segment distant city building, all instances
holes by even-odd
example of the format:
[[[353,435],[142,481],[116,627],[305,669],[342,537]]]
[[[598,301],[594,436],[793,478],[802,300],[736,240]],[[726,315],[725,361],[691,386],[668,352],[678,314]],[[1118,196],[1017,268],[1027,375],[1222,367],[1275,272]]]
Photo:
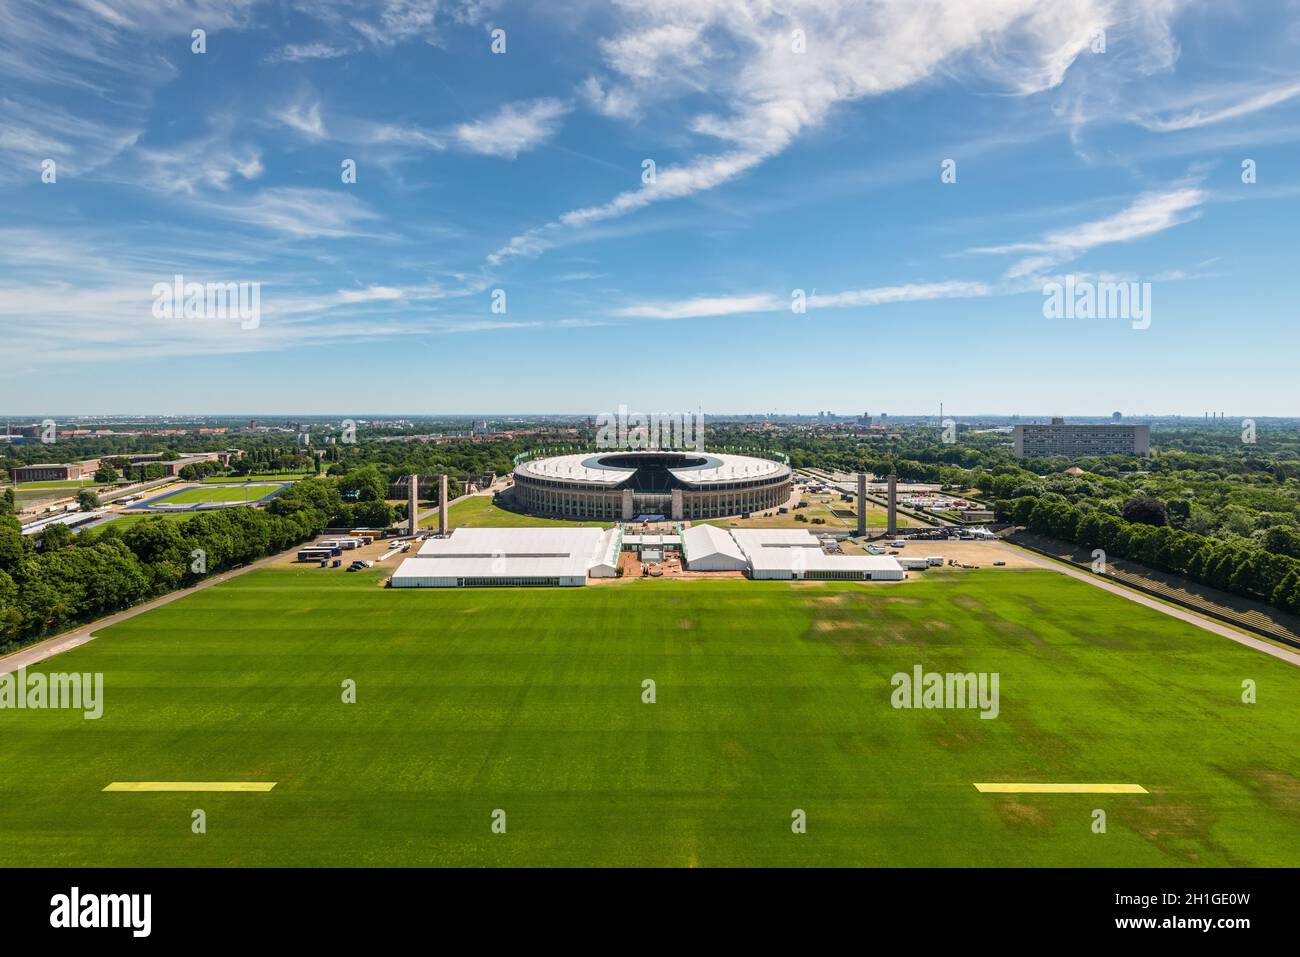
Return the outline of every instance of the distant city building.
[[[1050,424],[1016,425],[1013,432],[1016,457],[1064,456],[1069,457],[1113,455],[1111,454],[1144,455],[1150,451],[1150,426],[1142,424],[1068,424],[1055,417]]]
[[[76,481],[93,476],[99,465],[99,459],[81,462],[57,464],[46,464],[22,466],[13,469],[12,475],[14,482]]]

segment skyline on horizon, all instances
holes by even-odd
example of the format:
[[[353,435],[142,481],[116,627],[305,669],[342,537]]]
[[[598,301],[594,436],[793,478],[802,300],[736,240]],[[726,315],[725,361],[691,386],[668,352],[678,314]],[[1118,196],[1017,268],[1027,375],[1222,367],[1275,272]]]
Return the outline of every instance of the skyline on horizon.
[[[323,411],[259,411],[177,413],[164,411],[111,413],[88,413],[69,411],[51,413],[46,417],[83,421],[159,419],[175,419],[179,421],[302,417],[308,419],[400,419],[425,420],[454,419],[499,421],[513,419],[573,419],[615,414],[608,410],[578,411],[525,411],[486,412],[481,410],[458,412],[367,411],[355,412]],[[1248,416],[1224,411],[1209,414],[1189,415],[1174,413],[1121,413],[1120,424],[1140,424],[1151,421],[1171,419],[1232,426],[1245,419],[1300,421],[1300,415]],[[1113,413],[1039,413],[955,412],[945,409],[941,418],[954,420],[1013,419],[1038,422],[1060,417],[1067,421],[1098,420],[1112,421]],[[774,420],[799,419],[818,419],[820,411],[790,411],[774,410],[766,412],[699,412],[705,420],[712,419],[726,422],[770,418]],[[927,420],[940,421],[938,413],[912,412],[891,412],[887,409],[882,411],[888,421]],[[42,418],[41,414],[12,414],[0,412],[7,426],[30,425]],[[692,410],[647,409],[629,411],[629,415],[670,414],[693,415]],[[858,420],[863,413],[828,411],[827,421]],[[869,413],[872,421],[880,425],[882,412]]]
[[[945,0],[864,7],[845,0],[792,0],[779,11],[761,0],[675,0],[647,6],[567,0],[540,10],[505,0],[336,4],[333,0],[186,0],[160,8],[119,0],[57,10],[20,0],[0,12],[0,190],[8,215],[0,230],[0,406],[40,415],[110,415],[499,416],[584,406],[600,395],[637,409],[833,409],[849,414],[945,406],[950,417],[1103,417],[1082,408],[1170,410],[1132,415],[1200,420],[1207,407],[1242,417],[1290,417],[1298,411],[1280,386],[1293,376],[1300,281],[1293,266],[1300,118],[1300,0],[1273,0],[1243,12],[1199,0]],[[192,283],[259,283],[257,318],[167,317],[157,307],[177,275]],[[1123,287],[1125,314],[1105,319],[1047,319],[1051,288],[1084,285],[1106,303],[1108,282]]]

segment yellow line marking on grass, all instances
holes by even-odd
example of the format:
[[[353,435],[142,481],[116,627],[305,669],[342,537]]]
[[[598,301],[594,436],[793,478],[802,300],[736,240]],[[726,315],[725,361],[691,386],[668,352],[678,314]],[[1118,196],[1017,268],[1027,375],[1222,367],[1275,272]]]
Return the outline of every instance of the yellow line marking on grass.
[[[1136,784],[1086,783],[1067,783],[1063,784],[1043,783],[974,783],[975,788],[983,793],[1148,793],[1146,789]]]
[[[247,782],[232,781],[228,782],[113,782],[104,788],[103,792],[268,792],[275,787],[276,782]]]

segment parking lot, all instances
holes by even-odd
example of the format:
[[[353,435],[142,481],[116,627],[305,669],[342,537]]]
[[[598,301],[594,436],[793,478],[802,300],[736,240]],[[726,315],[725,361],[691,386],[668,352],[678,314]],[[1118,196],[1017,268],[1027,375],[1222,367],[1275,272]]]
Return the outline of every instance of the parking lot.
[[[317,569],[321,571],[343,571],[355,560],[368,560],[376,563],[374,567],[392,570],[405,558],[410,557],[417,551],[420,543],[415,541],[409,551],[403,552],[399,551],[380,562],[381,557],[387,555],[397,545],[412,541],[408,538],[396,539],[377,539],[371,544],[352,549],[344,549],[341,554],[330,559],[331,567],[334,561],[341,561],[340,568],[319,569],[319,561],[297,561],[296,554],[299,549],[311,547],[318,541],[334,538],[348,537],[344,535],[323,534],[274,559],[273,565],[278,567],[289,566]]]

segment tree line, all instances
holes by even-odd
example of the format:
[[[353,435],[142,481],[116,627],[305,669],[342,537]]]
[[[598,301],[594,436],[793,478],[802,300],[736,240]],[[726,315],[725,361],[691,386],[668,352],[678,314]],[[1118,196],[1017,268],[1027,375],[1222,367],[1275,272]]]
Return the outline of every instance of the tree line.
[[[23,537],[17,519],[0,516],[0,653],[195,583],[211,575],[281,551],[316,536],[335,521],[351,517],[357,506],[344,504],[338,488],[330,481],[306,480],[286,489],[264,508],[238,507],[205,512],[181,521],[155,517],[127,526],[115,522],[76,534],[62,524],[42,531],[38,548],[32,536]]]
[[[1122,557],[1151,569],[1175,575],[1233,594],[1253,599],[1294,614],[1300,614],[1300,559],[1261,548],[1212,538],[1161,523],[1158,500],[1135,500],[1126,504],[1125,513],[1136,521],[1099,511],[1076,508],[1067,502],[1024,495],[1014,499],[1000,499],[994,504],[997,517],[1034,532],[1088,549],[1101,549],[1108,558]]]

